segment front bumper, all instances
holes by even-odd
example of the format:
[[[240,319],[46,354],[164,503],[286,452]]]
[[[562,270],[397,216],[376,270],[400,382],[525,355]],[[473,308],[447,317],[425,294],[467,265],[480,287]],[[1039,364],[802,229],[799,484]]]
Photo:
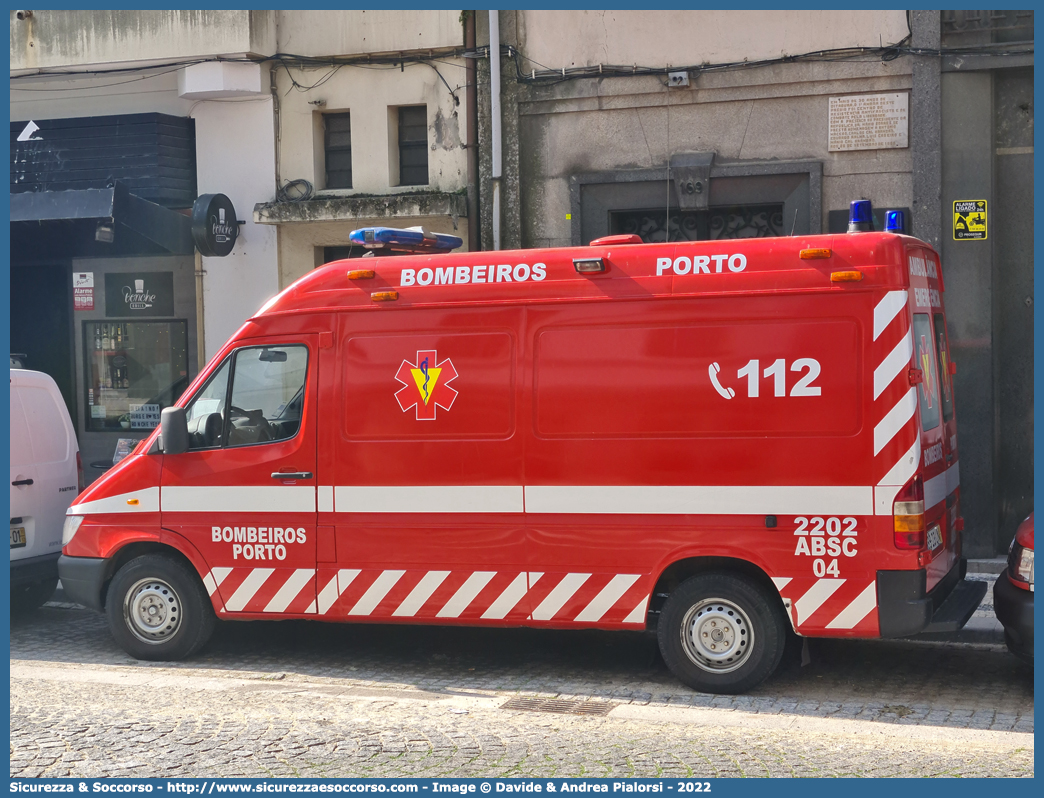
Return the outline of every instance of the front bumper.
[[[1019,588],[1012,584],[1006,574],[1002,573],[996,580],[994,588],[994,605],[996,614],[1004,628],[1005,642],[1012,653],[1028,662],[1033,662],[1034,633],[1033,628],[1033,592]]]
[[[107,568],[111,561],[103,558],[72,557],[62,554],[58,560],[58,572],[65,595],[72,601],[98,611],[104,610],[104,588],[108,576]]]
[[[58,570],[57,565],[59,558],[59,552],[11,561],[11,589],[20,588],[30,584],[44,582],[58,577]]]
[[[877,571],[878,611],[880,634],[884,638],[895,638],[911,636],[923,632],[957,632],[964,626],[980,604],[988,586],[986,582],[964,580],[968,563],[962,558],[931,591],[926,591],[926,573],[923,569],[907,571]]]

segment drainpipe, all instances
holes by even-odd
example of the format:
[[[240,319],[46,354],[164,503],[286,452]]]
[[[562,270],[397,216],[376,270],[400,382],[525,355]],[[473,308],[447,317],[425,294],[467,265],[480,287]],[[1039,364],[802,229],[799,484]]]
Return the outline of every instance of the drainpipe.
[[[502,166],[500,93],[501,88],[499,12],[495,10],[489,10],[489,17],[491,94],[492,162],[492,218],[493,250],[500,250],[501,207],[501,188]]]
[[[481,233],[478,197],[478,140],[477,64],[475,58],[466,58],[466,106],[468,141],[466,152],[467,156],[467,201],[468,223],[468,251],[477,251],[481,249]],[[465,47],[470,50],[474,50],[476,45],[476,11],[470,11],[467,15],[465,26]]]

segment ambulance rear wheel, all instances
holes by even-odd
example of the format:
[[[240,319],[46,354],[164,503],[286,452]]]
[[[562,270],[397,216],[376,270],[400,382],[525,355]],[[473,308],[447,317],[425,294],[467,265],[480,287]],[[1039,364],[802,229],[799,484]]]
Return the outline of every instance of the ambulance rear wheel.
[[[137,659],[159,661],[174,661],[188,656],[200,649],[213,633],[215,618],[211,603],[196,574],[180,562],[164,555],[145,555],[131,560],[119,569],[109,586],[106,603],[106,612],[110,630],[117,643],[129,654]]]
[[[663,606],[658,625],[658,641],[663,658],[670,669],[682,682],[699,691],[713,693],[740,693],[751,689],[772,674],[779,664],[786,642],[785,620],[772,595],[754,581],[740,575],[721,573],[707,573],[690,578],[672,592]]]

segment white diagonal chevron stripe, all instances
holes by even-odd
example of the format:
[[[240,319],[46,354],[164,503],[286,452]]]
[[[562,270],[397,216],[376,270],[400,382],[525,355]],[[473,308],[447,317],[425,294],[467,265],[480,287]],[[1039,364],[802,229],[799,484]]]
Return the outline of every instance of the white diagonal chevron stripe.
[[[213,595],[217,588],[217,586],[210,572],[208,572],[203,579],[203,583],[208,593],[208,596],[213,596]]]
[[[399,617],[412,617],[416,614],[435,591],[449,575],[451,571],[429,571],[424,576],[391,615]]]
[[[499,620],[503,619],[518,603],[525,595],[527,591],[527,573],[520,573],[482,615],[481,618]]]
[[[913,416],[917,405],[916,388],[912,387],[882,419],[874,428],[874,455],[876,456],[894,437]]]
[[[649,596],[645,596],[642,600],[625,618],[623,623],[640,623],[644,624],[646,621],[646,608],[649,600]]]
[[[783,588],[791,581],[792,581],[792,577],[772,577],[772,580],[778,591],[782,591]]]
[[[888,292],[874,308],[874,319],[873,340],[876,341],[880,335],[889,324],[907,304],[908,293],[905,289]]]
[[[829,597],[847,580],[843,579],[825,579],[819,579],[794,605],[797,612],[797,625],[801,624],[826,602]]]
[[[339,596],[337,585],[337,576],[333,575],[326,585],[319,592],[317,596],[317,606],[318,614],[325,614],[330,608]]]
[[[866,617],[876,606],[876,582],[872,581],[841,613],[825,626],[830,629],[851,629]]]
[[[874,372],[874,390],[873,397],[875,401],[900,373],[903,369],[909,367],[913,352],[913,346],[912,335],[908,332],[878,366]]]
[[[297,569],[290,576],[264,609],[265,613],[282,613],[290,603],[298,596],[301,591],[311,580],[314,570],[310,569]]]
[[[496,576],[496,572],[473,572],[451,598],[439,611],[436,617],[442,617],[457,618],[470,604],[484,587]]]
[[[404,574],[405,570],[384,570],[347,614],[351,615],[369,615]]]
[[[617,574],[591,601],[574,620],[578,622],[597,622],[623,595],[639,578],[639,575],[623,574]]]
[[[225,604],[227,611],[241,611],[257,592],[274,570],[269,568],[253,569],[244,581]]]
[[[592,574],[568,573],[556,586],[532,613],[532,619],[537,620],[550,620],[589,578]]]

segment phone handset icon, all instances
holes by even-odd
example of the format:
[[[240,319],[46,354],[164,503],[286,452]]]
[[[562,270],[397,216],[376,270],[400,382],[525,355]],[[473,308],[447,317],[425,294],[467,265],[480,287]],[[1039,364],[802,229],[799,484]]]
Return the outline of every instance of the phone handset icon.
[[[724,387],[718,382],[717,375],[720,371],[719,363],[713,362],[708,368],[708,373],[713,386],[718,393],[725,399],[732,399],[735,395],[735,391],[730,387]]]

